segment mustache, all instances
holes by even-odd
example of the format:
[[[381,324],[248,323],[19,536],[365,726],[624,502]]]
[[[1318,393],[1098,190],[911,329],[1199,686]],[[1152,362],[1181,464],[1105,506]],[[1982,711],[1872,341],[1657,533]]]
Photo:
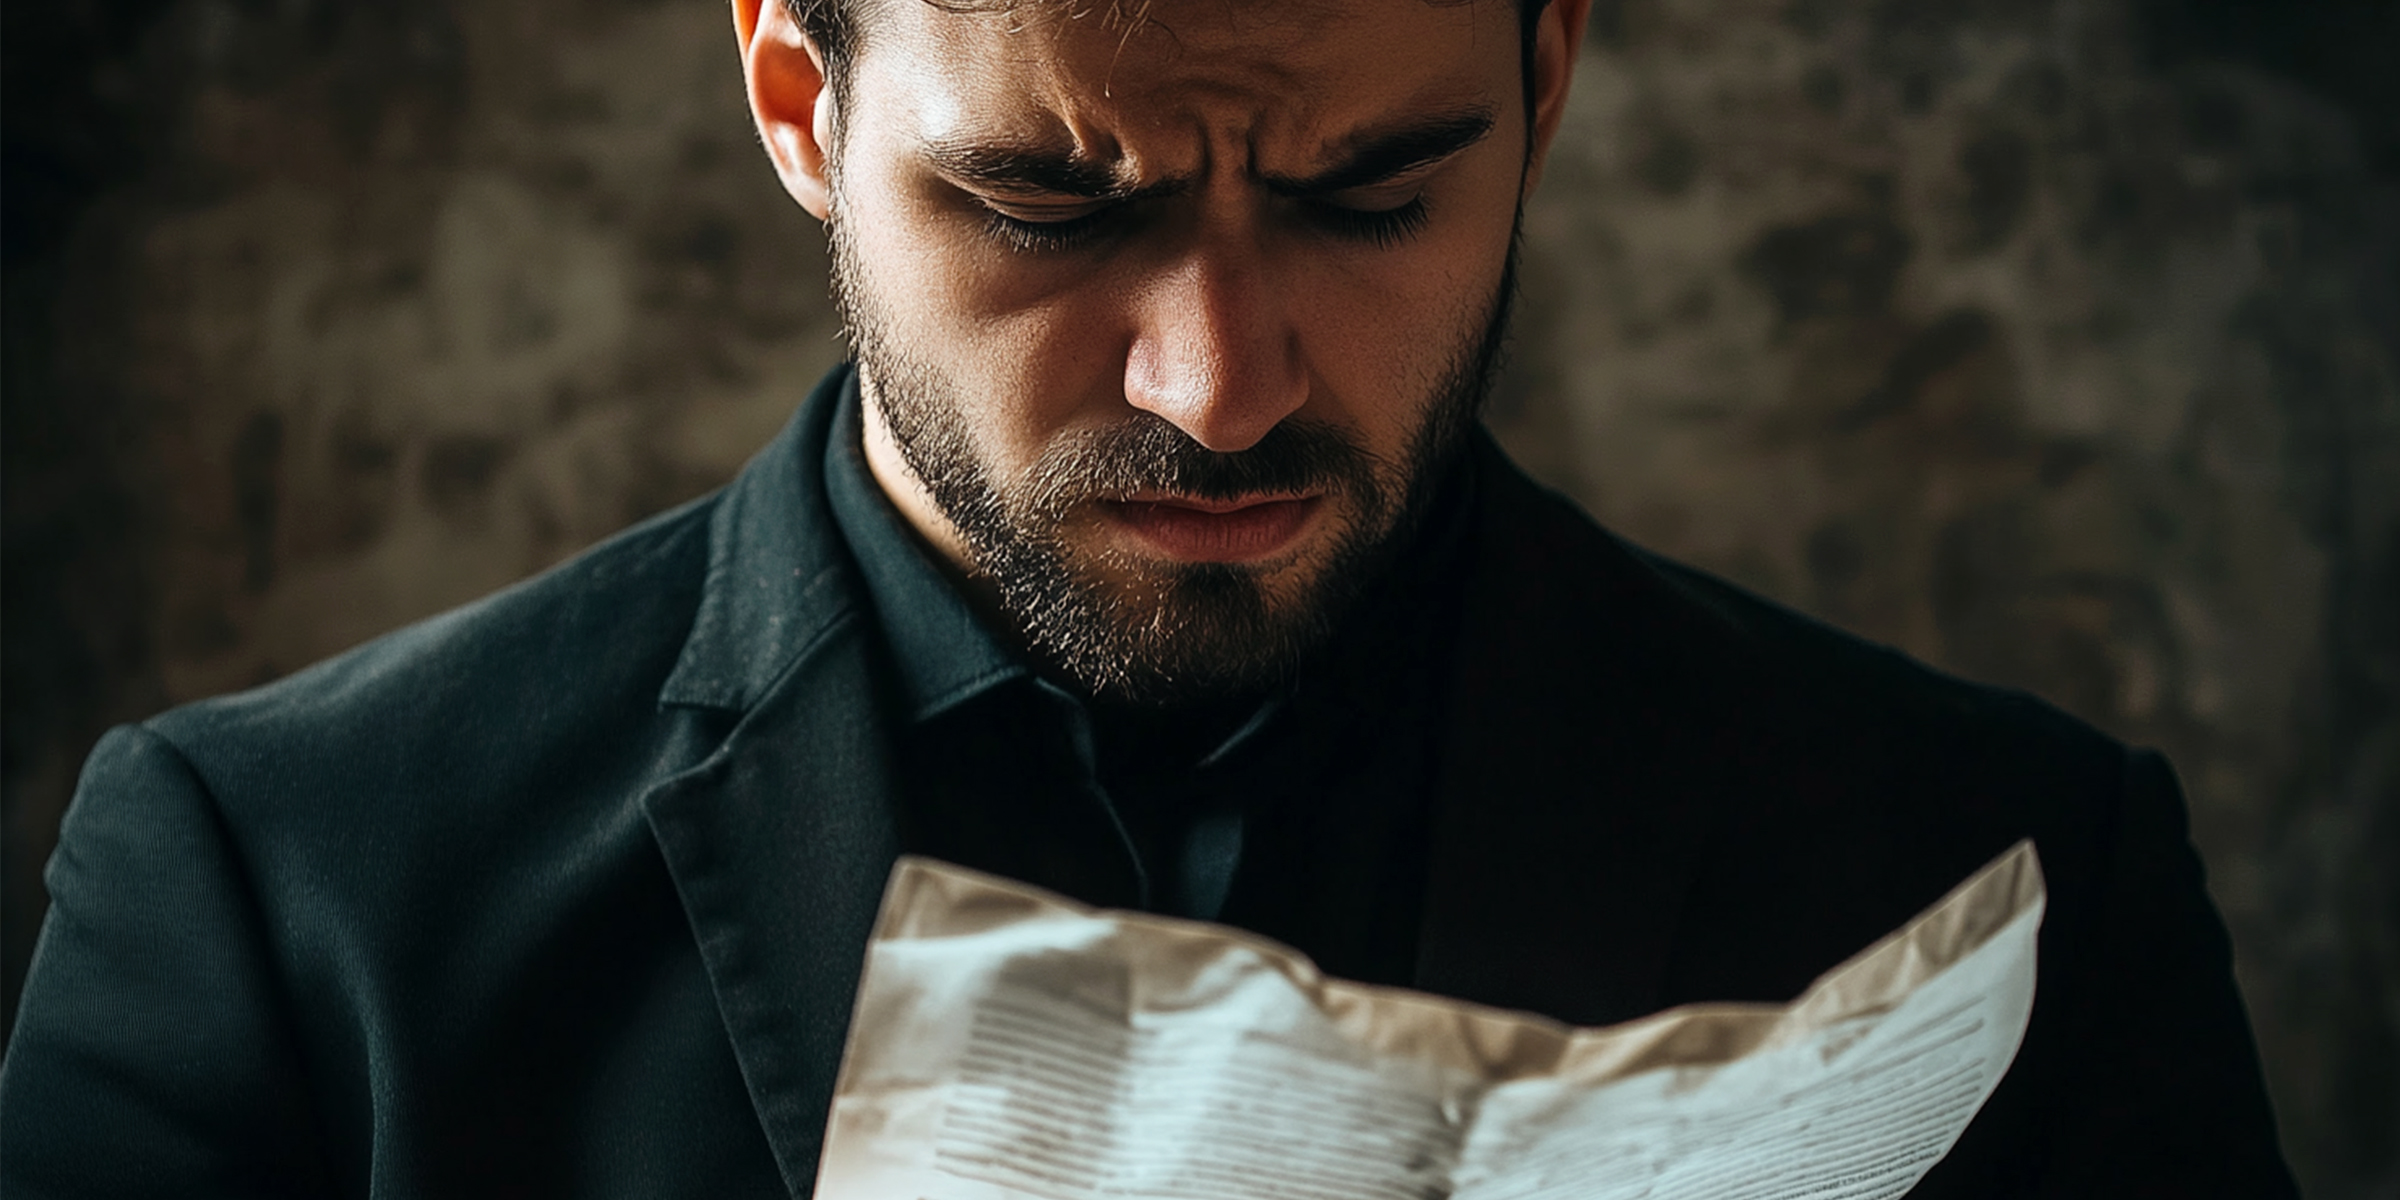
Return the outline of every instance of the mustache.
[[[1049,446],[1027,474],[1028,507],[1048,517],[1062,517],[1082,502],[1156,492],[1207,500],[1230,501],[1253,495],[1347,490],[1372,499],[1381,462],[1344,429],[1319,422],[1291,420],[1278,424],[1254,446],[1235,452],[1212,451],[1163,418],[1143,411],[1117,424],[1074,432]]]

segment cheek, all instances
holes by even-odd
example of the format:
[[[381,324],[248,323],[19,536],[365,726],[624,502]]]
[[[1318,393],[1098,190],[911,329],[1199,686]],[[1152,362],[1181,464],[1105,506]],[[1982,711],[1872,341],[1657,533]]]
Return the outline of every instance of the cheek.
[[[1409,247],[1360,258],[1338,270],[1320,270],[1295,276],[1295,311],[1312,370],[1318,375],[1324,402],[1319,417],[1356,430],[1374,452],[1396,461],[1403,456],[1430,414],[1428,408],[1462,357],[1479,347],[1504,272],[1514,205],[1490,220],[1462,223]]]
[[[1121,399],[1122,338],[1113,361],[1107,313],[1122,310],[1096,288],[1055,289],[1030,298],[1006,254],[983,245],[972,222],[864,191],[856,211],[872,215],[848,224],[879,324],[874,336],[936,378],[959,410],[985,464],[1006,479],[1027,469],[1056,436],[1095,409]]]
[[[951,369],[961,389],[961,402],[977,425],[989,464],[1006,478],[1020,477],[1066,430],[1111,423],[1124,415],[1121,378],[1122,350],[1113,356],[1106,351],[1113,340],[1098,322],[1100,314],[1080,312],[1077,305],[1060,302],[969,321]]]

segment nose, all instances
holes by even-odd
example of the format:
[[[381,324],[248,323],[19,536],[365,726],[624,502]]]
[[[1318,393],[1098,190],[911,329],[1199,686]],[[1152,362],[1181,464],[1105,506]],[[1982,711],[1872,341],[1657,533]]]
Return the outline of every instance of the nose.
[[[1136,328],[1125,366],[1124,392],[1129,404],[1164,418],[1211,451],[1232,452],[1250,448],[1307,400],[1308,378],[1295,325],[1271,270],[1257,248],[1217,244],[1195,249],[1166,265],[1134,303]]]

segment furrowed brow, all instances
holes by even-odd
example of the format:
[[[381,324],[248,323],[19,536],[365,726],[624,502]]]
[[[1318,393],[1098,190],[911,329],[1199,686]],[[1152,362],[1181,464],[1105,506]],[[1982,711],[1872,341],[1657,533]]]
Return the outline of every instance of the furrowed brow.
[[[1305,177],[1268,176],[1265,181],[1270,190],[1289,196],[1307,197],[1372,186],[1440,162],[1480,142],[1497,124],[1491,108],[1476,107],[1407,124],[1399,128],[1353,136],[1343,157],[1328,168]]]
[[[1103,164],[1042,148],[991,144],[946,142],[927,144],[923,154],[936,169],[960,182],[1004,192],[1039,193],[1115,201],[1145,198],[1181,189],[1180,179],[1140,187]]]

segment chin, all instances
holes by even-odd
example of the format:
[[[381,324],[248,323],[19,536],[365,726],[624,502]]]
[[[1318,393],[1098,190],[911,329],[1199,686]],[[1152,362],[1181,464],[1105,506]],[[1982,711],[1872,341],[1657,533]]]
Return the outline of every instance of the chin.
[[[1096,696],[1114,701],[1163,706],[1262,694],[1285,683],[1324,639],[1329,622],[1322,570],[1308,571],[1291,562],[1274,569],[1245,564],[1119,562],[1100,579],[1086,579],[1073,598],[1054,605],[1027,631],[1037,653]]]

